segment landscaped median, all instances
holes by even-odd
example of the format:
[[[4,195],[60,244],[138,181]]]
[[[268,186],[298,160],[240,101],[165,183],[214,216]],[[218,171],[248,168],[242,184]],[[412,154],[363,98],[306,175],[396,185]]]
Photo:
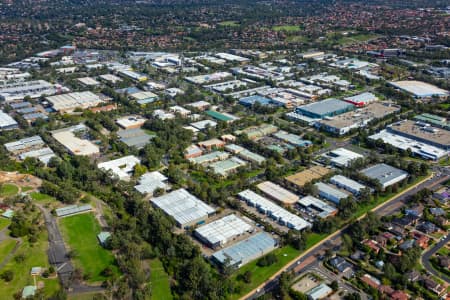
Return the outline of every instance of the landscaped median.
[[[268,281],[274,278],[275,276],[304,255],[311,251],[322,242],[338,234],[350,223],[348,222],[342,225],[341,229],[329,234],[310,234],[307,238],[305,250],[301,251],[297,250],[290,246],[286,246],[275,250],[272,253],[276,255],[279,261],[267,267],[261,267],[257,266],[257,260],[249,263],[238,270],[231,278],[240,284],[239,293],[231,295],[231,299],[244,299]],[[401,190],[398,193],[381,197],[360,209],[352,216],[352,220],[363,218],[367,212],[372,211],[389,202],[420,184],[431,178],[433,174],[419,177],[411,183],[406,186]],[[237,280],[238,275],[243,275],[247,271],[251,271],[251,280],[248,284]]]

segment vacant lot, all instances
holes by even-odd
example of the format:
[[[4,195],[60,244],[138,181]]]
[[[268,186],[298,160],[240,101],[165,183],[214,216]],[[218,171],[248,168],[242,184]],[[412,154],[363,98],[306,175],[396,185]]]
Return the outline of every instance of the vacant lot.
[[[97,238],[97,234],[100,233],[101,229],[93,214],[82,214],[78,215],[67,217],[60,220],[60,227],[66,243],[68,244],[69,248],[75,252],[76,256],[74,260],[75,265],[83,270],[84,274],[90,274],[89,282],[97,282],[105,280],[107,278],[101,274],[106,267],[110,267],[117,272],[117,268],[115,266],[115,259],[111,252],[100,246]]]

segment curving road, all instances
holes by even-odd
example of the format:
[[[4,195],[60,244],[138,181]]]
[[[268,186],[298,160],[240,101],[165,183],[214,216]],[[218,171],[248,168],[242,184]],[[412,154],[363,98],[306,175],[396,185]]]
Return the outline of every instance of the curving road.
[[[445,246],[446,244],[450,242],[450,235],[446,235],[448,236],[444,239],[442,239],[436,244],[422,255],[421,260],[422,264],[428,272],[445,281],[449,284],[450,284],[450,278],[448,275],[439,272],[433,268],[430,262],[430,258],[441,248]]]

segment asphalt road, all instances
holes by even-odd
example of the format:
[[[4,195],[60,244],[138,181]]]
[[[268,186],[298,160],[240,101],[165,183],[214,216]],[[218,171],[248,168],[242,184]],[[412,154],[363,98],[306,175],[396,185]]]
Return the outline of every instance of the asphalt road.
[[[445,246],[446,244],[450,242],[450,235],[446,235],[448,236],[444,239],[442,239],[430,249],[423,254],[421,258],[422,264],[428,272],[445,281],[450,284],[450,277],[445,274],[437,272],[432,266],[430,262],[430,258],[441,248]]]
[[[442,176],[435,176],[404,192],[388,202],[374,209],[373,212],[381,216],[390,215],[397,211],[405,204],[405,200],[410,196],[425,188],[431,188],[442,182],[446,181],[450,178],[449,171],[450,170],[437,168],[434,170],[439,172]],[[347,226],[346,226],[325,239],[317,246],[311,249],[300,256],[299,256],[297,260],[282,270],[283,271],[290,271],[310,257],[315,256],[319,253],[323,252],[340,239]],[[262,288],[258,288],[252,293],[245,296],[240,299],[255,299],[273,290],[277,285],[279,274],[278,275],[266,282]]]

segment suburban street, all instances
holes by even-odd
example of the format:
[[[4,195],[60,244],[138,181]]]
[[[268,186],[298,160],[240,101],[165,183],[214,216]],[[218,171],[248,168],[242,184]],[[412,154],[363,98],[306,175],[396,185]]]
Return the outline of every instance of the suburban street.
[[[421,258],[421,262],[422,264],[428,272],[440,278],[450,284],[450,277],[445,274],[437,272],[432,266],[430,262],[430,258],[441,248],[445,246],[446,244],[450,242],[450,235],[447,235],[446,238],[442,239],[436,244],[431,248],[424,253]]]

